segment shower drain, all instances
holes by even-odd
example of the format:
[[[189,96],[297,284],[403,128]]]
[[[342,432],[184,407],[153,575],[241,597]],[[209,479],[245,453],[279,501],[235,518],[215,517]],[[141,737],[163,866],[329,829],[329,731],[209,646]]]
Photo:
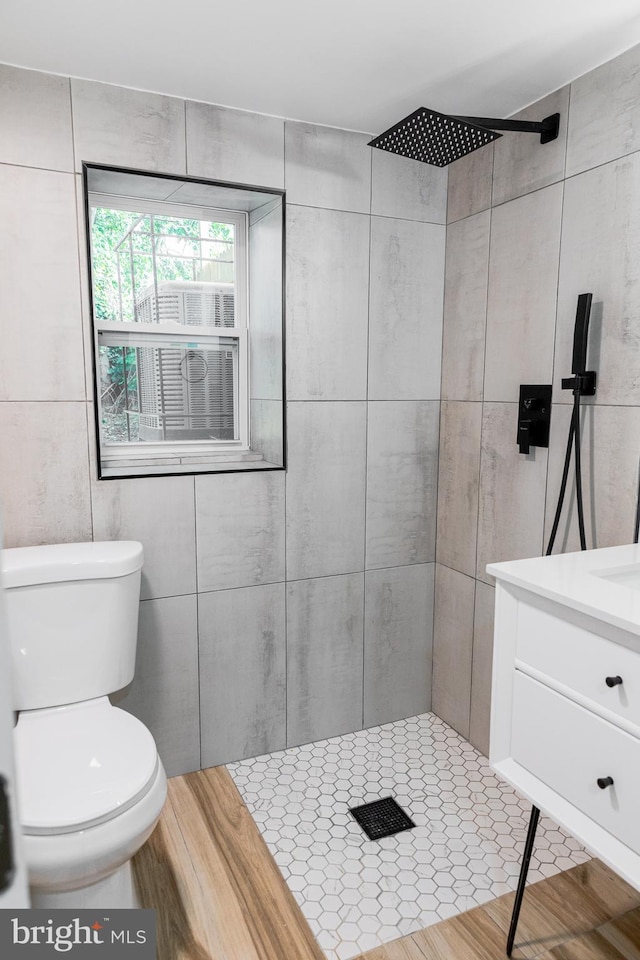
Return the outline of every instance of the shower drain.
[[[387,797],[359,806],[350,808],[349,812],[358,823],[369,838],[374,840],[393,835],[399,832],[413,828],[416,825],[392,797]]]

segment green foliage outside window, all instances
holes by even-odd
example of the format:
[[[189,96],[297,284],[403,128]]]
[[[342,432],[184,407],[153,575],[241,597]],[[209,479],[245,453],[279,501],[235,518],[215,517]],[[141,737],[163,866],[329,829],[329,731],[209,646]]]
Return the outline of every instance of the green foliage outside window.
[[[207,256],[223,261],[232,259],[233,227],[228,224],[156,215],[143,215],[133,212],[96,207],[92,212],[92,256],[94,307],[97,318],[104,320],[135,320],[134,302],[153,283],[152,238],[151,227],[155,233],[157,281],[197,280],[202,267],[200,259],[201,239],[207,240]],[[118,271],[118,248],[120,248],[120,268]],[[131,245],[126,237],[131,230]]]

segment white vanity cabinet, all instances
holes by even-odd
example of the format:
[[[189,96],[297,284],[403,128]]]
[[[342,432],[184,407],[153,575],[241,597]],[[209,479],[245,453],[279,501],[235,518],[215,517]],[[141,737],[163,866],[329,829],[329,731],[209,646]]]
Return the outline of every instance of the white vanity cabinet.
[[[636,887],[640,890],[640,547],[635,545],[493,564],[486,568],[496,579],[496,591],[490,760],[493,770]]]

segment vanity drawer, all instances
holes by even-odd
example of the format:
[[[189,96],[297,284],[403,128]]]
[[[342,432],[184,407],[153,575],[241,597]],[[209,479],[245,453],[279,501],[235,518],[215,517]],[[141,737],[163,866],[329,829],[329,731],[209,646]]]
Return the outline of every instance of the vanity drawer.
[[[555,681],[637,726],[640,734],[640,653],[599,636],[534,606],[521,602],[518,606],[516,659],[525,668],[529,666]],[[622,677],[622,684],[607,686],[606,678],[612,678]]]
[[[592,819],[636,852],[640,853],[640,818],[638,814],[638,798],[640,794],[640,740],[571,701],[523,673],[515,671],[513,696],[512,758]],[[598,786],[597,779],[612,777],[615,784],[602,789]]]

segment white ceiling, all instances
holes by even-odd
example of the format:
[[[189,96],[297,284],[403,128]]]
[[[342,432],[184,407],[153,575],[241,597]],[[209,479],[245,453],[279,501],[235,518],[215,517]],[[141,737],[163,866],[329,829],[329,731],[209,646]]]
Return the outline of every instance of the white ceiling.
[[[405,0],[183,0],[0,0],[0,62],[102,81],[291,118],[377,134],[419,106],[465,115],[507,116],[640,41],[640,3],[634,0]]]

